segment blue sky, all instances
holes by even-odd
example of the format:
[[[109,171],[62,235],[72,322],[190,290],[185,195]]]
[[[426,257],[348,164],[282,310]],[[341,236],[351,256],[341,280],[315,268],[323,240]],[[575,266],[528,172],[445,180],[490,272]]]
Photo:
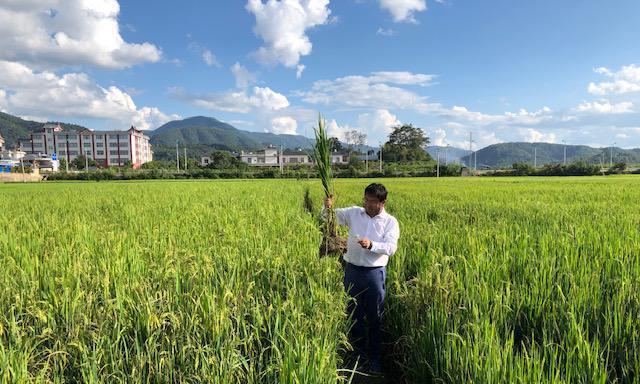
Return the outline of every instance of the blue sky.
[[[469,132],[474,133],[475,148],[498,142],[519,141],[563,142],[601,146],[640,147],[640,30],[638,1],[558,1],[292,0],[165,1],[153,2],[102,0],[53,0],[33,1],[7,0],[0,4],[0,110],[30,119],[74,122],[96,129],[156,128],[169,120],[197,115],[212,116],[246,130],[310,135],[318,112],[323,112],[332,134],[341,137],[350,129],[366,132],[370,146],[384,140],[394,125],[408,122],[426,130],[433,143],[468,147]]]

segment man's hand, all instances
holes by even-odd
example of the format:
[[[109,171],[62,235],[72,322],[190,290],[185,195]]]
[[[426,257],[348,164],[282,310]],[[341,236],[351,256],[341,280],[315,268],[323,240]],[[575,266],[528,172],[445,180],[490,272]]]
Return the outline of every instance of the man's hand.
[[[371,249],[370,248],[372,244],[370,240],[366,238],[362,238],[358,240],[358,242],[362,248],[369,249]]]
[[[332,208],[333,204],[333,197],[331,196],[325,198],[324,203],[325,208],[330,209]]]

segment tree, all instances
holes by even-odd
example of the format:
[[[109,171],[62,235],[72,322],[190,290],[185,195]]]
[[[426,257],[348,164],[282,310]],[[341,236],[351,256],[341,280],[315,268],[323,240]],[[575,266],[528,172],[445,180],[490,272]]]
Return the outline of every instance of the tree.
[[[346,142],[348,146],[348,152],[351,153],[355,147],[359,150],[361,146],[366,144],[367,135],[357,130],[350,130],[345,135]]]
[[[337,137],[330,137],[329,139],[329,143],[331,151],[342,151],[343,147],[342,148],[342,144]]]
[[[411,124],[405,124],[394,127],[392,132],[389,137],[389,141],[384,144],[383,153],[384,161],[401,162],[431,160],[431,158],[425,150],[426,145],[428,145],[430,141],[422,129],[415,127]]]
[[[96,166],[96,164],[95,160],[91,159],[87,159],[85,155],[79,155],[70,162],[69,165],[76,169],[80,170],[84,170],[87,163],[87,161],[89,166]]]
[[[232,155],[229,151],[218,150],[211,153],[211,161],[208,167],[218,169],[225,169],[236,168],[241,167],[244,163]]]

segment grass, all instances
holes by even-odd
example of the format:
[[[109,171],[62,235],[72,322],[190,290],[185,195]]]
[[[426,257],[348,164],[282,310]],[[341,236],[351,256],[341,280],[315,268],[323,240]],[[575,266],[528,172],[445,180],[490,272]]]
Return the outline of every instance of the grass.
[[[317,257],[322,235],[312,217],[304,213],[302,199],[305,183],[288,180],[218,181],[75,183],[0,185],[0,229],[0,266],[0,382],[117,382],[332,383],[348,381],[339,374],[341,352],[346,348],[347,320],[340,265],[336,259]],[[398,252],[390,259],[387,284],[385,370],[396,382],[419,383],[635,383],[640,377],[640,177],[626,176],[577,178],[383,179],[390,192],[387,209],[400,220],[401,234]],[[360,204],[367,180],[338,180],[334,187],[343,205]],[[319,203],[323,195],[320,181],[311,181],[312,198]]]

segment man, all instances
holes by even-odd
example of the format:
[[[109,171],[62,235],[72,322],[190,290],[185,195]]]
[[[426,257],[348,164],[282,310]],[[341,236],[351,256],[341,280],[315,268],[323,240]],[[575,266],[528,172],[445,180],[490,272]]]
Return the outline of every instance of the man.
[[[359,359],[365,357],[366,330],[364,321],[366,317],[369,326],[368,343],[369,372],[373,374],[381,374],[380,346],[381,342],[381,325],[383,305],[385,293],[386,266],[390,256],[396,252],[399,235],[399,225],[397,219],[386,212],[384,208],[387,197],[387,190],[382,184],[374,183],[366,187],[364,194],[363,207],[354,206],[349,208],[335,209],[338,223],[349,227],[347,251],[343,256],[345,262],[344,287],[349,296],[354,299],[349,301],[348,312],[353,315],[354,324],[350,332],[350,340]],[[332,198],[325,198],[325,208],[331,208],[334,204]]]

